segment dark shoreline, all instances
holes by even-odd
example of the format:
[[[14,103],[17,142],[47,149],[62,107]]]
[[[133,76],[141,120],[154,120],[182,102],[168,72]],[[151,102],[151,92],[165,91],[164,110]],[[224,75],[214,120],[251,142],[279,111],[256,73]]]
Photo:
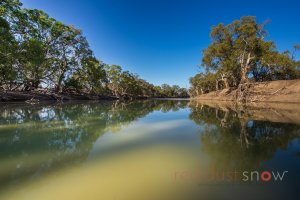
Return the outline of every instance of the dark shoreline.
[[[0,91],[0,102],[8,103],[12,102],[13,103],[19,102],[20,103],[25,102],[29,103],[48,102],[58,102],[79,101],[88,101],[109,100],[120,100],[120,99],[114,96],[97,95],[85,94],[74,94],[62,93],[58,94],[56,93],[46,94],[45,93],[30,91],[32,92],[11,91],[3,92],[5,91]],[[132,99],[128,98],[127,98],[121,100],[136,100],[157,99],[164,99],[169,100],[167,99],[177,100],[175,99],[186,100],[190,98],[184,98],[178,97],[174,98],[156,97],[151,98],[147,97],[136,97]]]
[[[84,94],[81,95],[77,94],[69,94],[65,93],[57,94],[56,93],[46,94],[38,92],[24,92],[16,91],[18,92],[12,91],[14,92],[10,91],[5,92],[1,91],[0,94],[0,102],[16,102],[37,101],[71,101],[76,100],[74,101],[83,100],[117,100],[118,98],[111,96],[94,95]]]

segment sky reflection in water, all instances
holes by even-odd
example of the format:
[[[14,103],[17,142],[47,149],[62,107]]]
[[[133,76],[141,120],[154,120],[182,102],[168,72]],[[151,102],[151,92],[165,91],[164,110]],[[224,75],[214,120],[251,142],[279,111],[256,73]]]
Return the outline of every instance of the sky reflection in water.
[[[183,199],[190,198],[223,199],[242,198],[246,196],[268,198],[295,197],[299,178],[300,154],[300,127],[296,120],[288,120],[284,110],[274,110],[282,116],[282,121],[273,120],[267,111],[265,120],[261,120],[264,115],[249,109],[243,111],[230,107],[208,106],[198,102],[152,100],[150,101],[118,102],[86,102],[59,104],[42,104],[33,106],[20,104],[2,104],[0,110],[0,199],[154,199]],[[211,180],[212,172],[221,176],[235,170],[239,171],[289,171],[282,182],[273,181],[267,182],[258,181],[244,182],[240,179],[233,181],[226,179]]]

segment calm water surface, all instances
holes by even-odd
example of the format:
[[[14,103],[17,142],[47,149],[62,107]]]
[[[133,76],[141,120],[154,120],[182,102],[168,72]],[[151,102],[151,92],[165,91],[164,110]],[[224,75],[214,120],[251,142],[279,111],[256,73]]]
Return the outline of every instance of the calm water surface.
[[[298,110],[280,110],[272,109],[264,112],[247,108],[239,109],[223,106],[208,106],[202,103],[176,100],[150,100],[148,101],[120,102],[87,102],[56,104],[44,103],[38,105],[16,104],[0,104],[0,199],[25,199],[31,200],[64,199],[68,200],[85,199],[113,200],[150,199],[250,199],[295,199],[299,193],[300,168],[300,123]]]

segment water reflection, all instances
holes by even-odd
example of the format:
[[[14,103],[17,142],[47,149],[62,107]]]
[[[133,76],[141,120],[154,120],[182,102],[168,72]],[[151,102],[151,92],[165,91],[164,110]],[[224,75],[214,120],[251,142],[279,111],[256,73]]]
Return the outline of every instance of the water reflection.
[[[171,110],[175,111],[186,106],[187,101],[150,101],[128,102],[110,102],[109,101],[99,103],[95,102],[81,103],[53,104],[36,105],[32,106],[28,105],[20,105],[2,104],[0,110],[0,159],[1,163],[0,168],[0,188],[25,180],[32,179],[52,170],[66,166],[73,166],[84,161],[87,157],[95,141],[109,130],[113,132],[118,132],[123,127],[155,110],[161,110],[166,113]]]
[[[203,132],[200,135],[201,144],[203,145],[203,149],[213,160],[212,165],[216,166],[224,170],[231,170],[235,169],[240,170],[257,170],[261,169],[263,162],[272,159],[275,153],[279,150],[287,150],[289,145],[294,140],[300,141],[300,128],[298,124],[264,121],[256,120],[254,115],[245,114],[247,110],[245,108],[241,109],[235,109],[228,107],[217,108],[198,103],[191,105],[191,110],[190,119],[204,128]],[[298,149],[294,149],[295,156]],[[267,111],[265,115],[271,115]]]
[[[87,196],[103,199],[114,199],[112,195],[117,191],[127,199],[146,199],[144,195],[155,193],[159,199],[166,199],[176,191],[177,197],[181,196],[212,198],[216,195],[222,194],[218,187],[207,190],[199,186],[198,182],[191,185],[178,185],[172,180],[174,171],[189,170],[201,165],[204,174],[209,173],[208,169],[212,166],[220,171],[267,170],[265,169],[288,170],[292,173],[284,183],[288,186],[290,191],[296,191],[294,184],[300,177],[298,170],[300,163],[299,155],[300,149],[299,141],[300,137],[300,107],[296,105],[272,106],[268,105],[256,106],[244,106],[220,103],[171,100],[148,100],[126,102],[114,101],[92,102],[78,102],[62,104],[51,104],[47,103],[32,106],[21,104],[0,104],[0,192],[6,195],[4,199],[17,199],[26,195],[30,200],[46,195],[50,199],[57,198],[47,193],[59,194],[69,199],[80,199]],[[8,191],[22,188],[29,184],[25,191],[18,193]],[[250,194],[254,195],[253,188],[249,188]],[[245,191],[240,193],[242,197],[246,194]],[[101,185],[103,189],[99,190],[97,186]],[[260,189],[257,194],[264,192]],[[136,187],[142,188],[137,191]],[[280,195],[275,193],[270,195]]]

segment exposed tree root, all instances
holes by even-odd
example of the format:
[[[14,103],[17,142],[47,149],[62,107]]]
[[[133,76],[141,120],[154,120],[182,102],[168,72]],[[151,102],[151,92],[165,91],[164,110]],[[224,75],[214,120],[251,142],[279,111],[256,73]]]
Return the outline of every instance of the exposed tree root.
[[[274,92],[271,93],[267,91],[263,92],[264,93],[259,92],[255,92],[254,87],[258,83],[245,83],[239,85],[235,93],[235,100],[238,102],[244,103],[257,102],[261,101],[264,98],[276,95],[277,94],[283,90],[287,88],[285,87],[283,87],[278,89]]]
[[[245,103],[249,101],[249,98],[251,94],[252,88],[253,88],[255,84],[253,83],[244,83],[239,85],[237,90],[236,91],[235,98],[237,102],[240,102]]]

